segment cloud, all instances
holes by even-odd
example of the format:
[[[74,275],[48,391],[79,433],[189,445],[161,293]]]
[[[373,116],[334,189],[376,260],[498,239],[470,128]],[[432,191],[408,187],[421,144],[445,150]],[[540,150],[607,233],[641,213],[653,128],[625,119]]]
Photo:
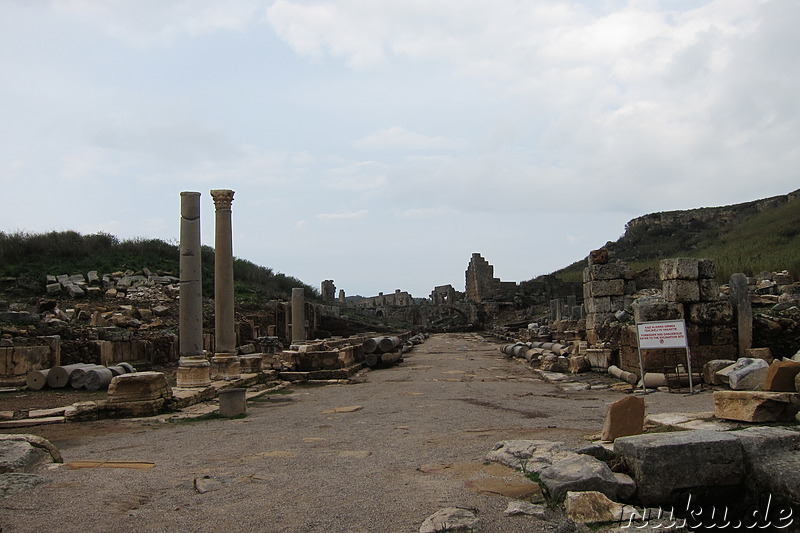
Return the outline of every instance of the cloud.
[[[440,136],[434,137],[411,131],[399,126],[396,126],[376,131],[355,142],[354,146],[359,149],[368,150],[380,150],[391,149],[407,151],[420,151],[457,149],[466,143],[462,140],[451,140]]]
[[[112,0],[101,2],[90,0],[51,0],[51,4],[58,16],[71,16],[77,21],[94,26],[113,38],[138,48],[145,48],[170,44],[183,37],[196,37],[221,31],[241,32],[256,20],[262,2],[258,0],[227,0],[223,3],[212,0],[171,0],[167,2],[132,0]]]
[[[324,222],[332,222],[343,221],[358,220],[365,217],[370,213],[366,210],[359,210],[357,211],[348,211],[332,213],[321,213],[316,215],[317,219]]]

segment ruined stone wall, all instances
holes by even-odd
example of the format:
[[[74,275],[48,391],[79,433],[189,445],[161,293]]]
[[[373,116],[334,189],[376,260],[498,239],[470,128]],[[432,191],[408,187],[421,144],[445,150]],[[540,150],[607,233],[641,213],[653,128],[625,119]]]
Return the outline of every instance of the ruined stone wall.
[[[605,340],[603,336],[602,329],[606,322],[615,320],[615,313],[624,309],[632,300],[632,296],[636,289],[631,271],[625,263],[618,261],[607,262],[607,255],[601,258],[589,256],[590,265],[584,269],[583,278],[583,300],[586,317],[586,331],[587,339],[590,345],[595,345]]]
[[[465,273],[466,281],[466,298],[471,301],[478,303],[489,299],[495,299],[496,294],[499,286],[500,280],[495,278],[493,274],[493,266],[478,253],[473,253]]]
[[[321,297],[324,302],[328,303],[333,302],[336,298],[336,288],[333,280],[324,280],[321,284]]]

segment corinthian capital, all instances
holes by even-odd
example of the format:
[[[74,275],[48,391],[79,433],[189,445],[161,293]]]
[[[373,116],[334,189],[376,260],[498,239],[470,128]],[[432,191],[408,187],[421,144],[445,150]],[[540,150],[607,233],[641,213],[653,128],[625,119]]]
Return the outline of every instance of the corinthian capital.
[[[213,199],[215,206],[215,210],[231,209],[231,204],[233,200],[234,190],[220,189],[218,190],[211,190],[210,193]]]

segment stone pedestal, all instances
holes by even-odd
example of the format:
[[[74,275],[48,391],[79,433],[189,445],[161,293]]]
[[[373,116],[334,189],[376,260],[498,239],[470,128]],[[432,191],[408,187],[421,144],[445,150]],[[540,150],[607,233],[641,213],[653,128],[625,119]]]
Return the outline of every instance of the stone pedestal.
[[[212,379],[238,379],[240,371],[240,366],[235,345],[234,300],[233,258],[232,237],[231,206],[234,194],[233,190],[210,190],[215,206],[215,354],[211,362],[211,371]]]
[[[200,192],[183,191],[181,196],[180,255],[179,341],[180,359],[176,377],[178,387],[207,387],[210,383],[209,364],[203,353],[202,308],[202,286],[200,216]]]
[[[230,380],[239,379],[241,372],[239,356],[221,353],[216,353],[211,360],[210,369],[211,380]]]
[[[263,358],[261,354],[250,354],[250,355],[239,356],[240,364],[240,369],[241,373],[261,373],[262,363]]]

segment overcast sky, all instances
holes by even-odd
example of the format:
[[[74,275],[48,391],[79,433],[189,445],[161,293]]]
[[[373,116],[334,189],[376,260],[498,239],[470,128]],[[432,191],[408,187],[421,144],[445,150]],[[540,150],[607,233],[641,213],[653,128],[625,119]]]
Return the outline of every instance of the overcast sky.
[[[732,204],[791,192],[800,186],[800,67],[800,3],[796,0],[611,0],[599,1],[513,0],[0,0],[0,230],[37,232],[72,229],[84,233],[106,232],[125,238],[179,239],[179,191],[202,191],[203,244],[213,245],[213,206],[209,189],[233,188],[234,254],[316,286],[328,278],[349,295],[407,290],[419,298],[443,283],[464,291],[464,272],[473,251],[483,254],[503,281],[521,281],[562,268],[622,234],[627,220],[652,212]]]

